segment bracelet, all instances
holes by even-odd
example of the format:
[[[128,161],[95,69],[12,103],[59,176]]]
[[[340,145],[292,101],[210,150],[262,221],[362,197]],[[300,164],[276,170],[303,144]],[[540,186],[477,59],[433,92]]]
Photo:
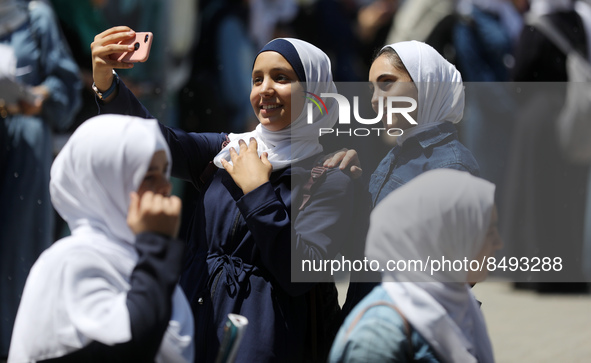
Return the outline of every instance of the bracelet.
[[[92,88],[93,90],[98,97],[102,100],[108,98],[115,90],[119,84],[119,77],[113,68],[112,72],[114,77],[111,85],[106,91],[102,92],[97,88],[94,82],[93,81]]]

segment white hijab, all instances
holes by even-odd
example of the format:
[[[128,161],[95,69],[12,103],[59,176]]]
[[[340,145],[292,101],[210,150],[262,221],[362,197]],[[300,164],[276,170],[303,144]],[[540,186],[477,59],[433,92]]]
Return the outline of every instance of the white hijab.
[[[59,357],[84,347],[93,340],[109,345],[127,342],[132,338],[129,314],[126,303],[127,292],[130,288],[130,277],[139,257],[134,247],[135,237],[126,222],[131,192],[138,190],[155,152],[164,149],[170,162],[170,152],[156,121],[118,115],[101,115],[88,120],[75,131],[52,165],[50,188],[53,205],[70,227],[73,235],[59,240],[41,255],[31,270],[26,283],[16,320],[9,355],[9,362],[34,361]],[[157,357],[158,362],[192,362],[194,357],[193,344],[193,319],[190,306],[178,285],[173,295],[172,316]]]
[[[269,131],[259,123],[254,131],[240,134],[229,134],[230,142],[214,159],[215,165],[222,169],[221,158],[230,161],[230,147],[239,152],[239,140],[243,140],[248,144],[251,137],[257,139],[259,156],[266,151],[274,170],[279,170],[287,167],[294,163],[320,153],[323,149],[319,142],[319,128],[331,128],[336,122],[338,118],[338,105],[335,99],[329,98],[325,101],[328,111],[323,116],[315,107],[313,116],[314,124],[307,124],[307,111],[305,106],[297,119],[293,120],[290,126],[278,131]],[[332,78],[330,58],[318,48],[311,44],[301,40],[289,38],[280,38],[290,43],[295,47],[305,73],[306,90],[318,96],[322,93],[338,93]],[[267,44],[267,47],[279,39],[275,39]],[[292,98],[298,96],[292,94]]]
[[[450,63],[446,60],[432,47],[425,43],[417,41],[406,41],[384,46],[394,49],[407,69],[418,90],[418,106],[417,125],[405,130],[403,135],[397,139],[399,146],[408,138],[436,125],[446,122],[458,123],[462,119],[464,107],[464,89],[460,72]]]
[[[424,173],[390,194],[372,211],[370,228],[367,239],[366,254],[368,258],[378,260],[383,267],[389,260],[421,260],[425,262],[429,256],[431,260],[445,258],[452,261],[474,258],[482,248],[492,215],[495,188],[493,184],[464,172],[450,169],[436,169]],[[494,361],[492,349],[481,311],[467,283],[467,272],[455,271],[430,275],[429,270],[425,272],[405,272],[395,271],[382,273],[383,286],[413,327],[423,336],[444,362],[477,362],[486,363]]]

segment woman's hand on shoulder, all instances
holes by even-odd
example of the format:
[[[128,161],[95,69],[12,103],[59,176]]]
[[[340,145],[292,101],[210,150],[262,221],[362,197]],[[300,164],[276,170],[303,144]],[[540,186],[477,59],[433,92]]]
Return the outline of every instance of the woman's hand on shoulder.
[[[127,218],[127,222],[132,231],[137,235],[143,232],[152,232],[176,238],[179,230],[181,218],[181,201],[178,197],[174,196],[167,197],[160,194],[156,194],[150,191],[146,191],[141,197],[135,192],[131,193],[131,201]]]
[[[94,41],[90,44],[91,49],[93,73],[93,79],[97,88],[101,91],[106,91],[111,86],[113,79],[112,71],[114,68],[121,69],[128,69],[133,67],[133,63],[126,63],[117,61],[110,58],[111,54],[118,54],[134,50],[132,45],[118,45],[120,41],[134,37],[135,33],[132,29],[126,26],[115,26],[95,36]]]
[[[259,158],[257,150],[258,145],[255,139],[252,137],[248,146],[243,140],[239,140],[240,148],[239,154],[232,148],[230,148],[230,156],[233,164],[231,164],[222,158],[222,164],[224,168],[230,175],[234,181],[242,190],[245,195],[263,184],[269,181],[272,170],[272,166],[267,157],[267,153],[263,153]]]
[[[327,155],[323,163],[324,167],[332,168],[338,165],[340,170],[351,176],[354,180],[362,176],[362,171],[360,161],[357,154],[356,150],[352,149],[342,149],[338,151],[331,154]]]

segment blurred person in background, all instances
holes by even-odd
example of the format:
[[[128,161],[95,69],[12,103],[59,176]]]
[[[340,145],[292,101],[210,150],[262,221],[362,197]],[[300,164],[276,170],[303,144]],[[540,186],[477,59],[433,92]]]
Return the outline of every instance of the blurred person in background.
[[[404,41],[415,40],[425,42],[433,47],[449,61],[453,63],[454,52],[452,44],[452,33],[456,20],[456,0],[406,0],[401,2],[400,6],[394,17],[393,22],[389,30],[386,38],[384,44],[389,44]]]
[[[514,53],[523,25],[522,15],[523,5],[514,0],[459,0],[456,5],[457,19],[452,35],[455,52],[454,60],[467,86],[464,120],[460,128],[460,139],[474,154],[481,168],[481,176],[497,185],[498,195],[502,195],[504,173],[506,166],[511,133],[517,106],[507,83],[510,79],[510,74],[515,62]]]
[[[36,1],[0,0],[0,43],[11,48],[16,61],[15,80],[29,86],[35,101],[4,106],[0,112],[0,129],[4,139],[1,145],[3,162],[0,180],[0,297],[0,357],[6,357],[12,329],[20,298],[29,269],[43,250],[50,246],[53,236],[53,212],[49,195],[49,172],[53,157],[52,140],[52,130],[68,129],[80,105],[80,94],[81,84],[77,67],[63,38],[56,18],[51,7],[46,2]]]
[[[501,206],[502,216],[500,226],[502,234],[509,248],[508,253],[515,256],[563,258],[565,268],[560,272],[570,281],[582,281],[581,259],[588,166],[575,164],[567,160],[559,149],[556,131],[556,120],[565,100],[566,83],[568,79],[566,67],[566,56],[555,44],[536,28],[528,25],[522,31],[517,48],[512,78],[517,82],[543,82],[532,92],[524,92],[519,101],[522,106],[516,120],[506,176],[505,188]],[[531,0],[528,16],[548,18],[581,54],[588,55],[590,50],[588,29],[591,25],[591,17],[582,16],[575,8],[575,0]],[[550,283],[534,279],[526,283],[524,275],[518,275],[516,287],[527,288],[544,293],[579,293],[588,291],[587,283]]]
[[[370,66],[369,62],[376,48],[384,44],[385,38],[398,8],[399,0],[348,0],[344,1],[330,0],[319,0],[306,5],[301,5],[298,17],[294,20],[293,29],[297,36],[319,45],[331,58],[334,64],[333,68],[335,81],[342,82],[362,82]]]
[[[106,28],[121,24],[130,24],[139,31],[152,32],[154,36],[150,56],[150,62],[139,63],[132,69],[122,71],[120,75],[144,103],[153,106],[154,114],[162,122],[166,124],[173,122],[167,109],[167,90],[165,84],[168,74],[166,65],[167,55],[166,49],[171,46],[168,37],[170,7],[177,3],[158,0],[120,0],[116,1],[102,0],[51,0],[67,40],[73,52],[75,60],[82,72],[84,84],[83,95],[83,107],[76,116],[76,120],[70,132],[81,123],[97,113],[92,89],[91,56],[90,45],[94,39],[94,35]]]
[[[255,41],[249,33],[249,4],[239,0],[204,0],[199,2],[199,34],[192,61],[192,70],[179,95],[179,125],[183,130],[199,132],[219,132],[229,129],[240,131],[249,130],[257,124],[248,101],[251,86],[250,81],[252,61],[256,54]]]

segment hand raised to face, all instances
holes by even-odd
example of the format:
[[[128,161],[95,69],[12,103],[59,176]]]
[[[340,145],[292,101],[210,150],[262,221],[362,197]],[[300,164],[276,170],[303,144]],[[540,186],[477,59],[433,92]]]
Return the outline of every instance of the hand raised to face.
[[[151,191],[146,191],[141,196],[136,192],[131,193],[131,201],[127,218],[127,223],[131,229],[136,235],[143,232],[152,232],[176,238],[180,226],[181,200],[175,196],[170,197],[155,193]]]

